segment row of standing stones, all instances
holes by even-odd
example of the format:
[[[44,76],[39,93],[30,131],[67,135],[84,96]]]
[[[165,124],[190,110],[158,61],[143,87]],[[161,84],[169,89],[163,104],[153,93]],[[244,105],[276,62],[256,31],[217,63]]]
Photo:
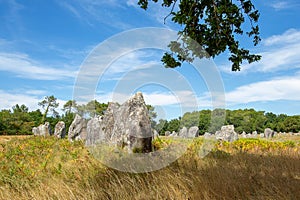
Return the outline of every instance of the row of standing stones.
[[[87,121],[86,119],[77,114],[69,128],[67,136],[70,141],[79,140],[85,141],[86,146],[91,146],[102,143],[113,145],[120,147],[125,148],[130,152],[141,152],[146,153],[152,151],[152,145],[153,133],[151,127],[151,121],[148,114],[148,110],[143,97],[142,93],[138,92],[124,103],[120,105],[116,103],[109,103],[107,110],[103,116],[96,116]],[[50,124],[47,122],[37,127],[34,127],[32,131],[34,135],[45,136],[52,135]],[[56,124],[53,135],[60,138],[64,138],[66,135],[65,123],[61,121]]]
[[[158,132],[151,129],[151,123],[148,112],[142,93],[138,92],[127,101],[121,105],[114,103],[109,103],[107,110],[103,116],[96,116],[87,121],[87,120],[77,114],[69,128],[67,136],[70,141],[77,140],[85,141],[86,146],[92,146],[97,144],[104,143],[111,145],[115,145],[119,147],[125,148],[130,152],[141,152],[145,153],[152,151],[152,139],[158,137]],[[232,142],[240,138],[248,138],[263,137],[270,138],[274,137],[277,133],[269,128],[265,129],[264,133],[259,134],[255,131],[247,134],[244,132],[240,135],[235,132],[233,125],[225,125],[227,126],[222,126],[220,130],[213,134],[209,133],[205,133],[203,137]],[[61,121],[56,124],[53,134],[49,123],[48,122],[32,129],[34,135],[42,136],[53,135],[60,138],[64,138],[66,134],[65,122]],[[194,126],[188,129],[184,127],[178,132],[165,131],[165,136],[171,137],[192,138],[199,136],[199,130],[197,126]]]

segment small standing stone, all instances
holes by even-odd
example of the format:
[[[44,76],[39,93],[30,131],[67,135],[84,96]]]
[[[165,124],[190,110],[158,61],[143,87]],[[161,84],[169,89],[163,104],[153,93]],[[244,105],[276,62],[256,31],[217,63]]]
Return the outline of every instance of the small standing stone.
[[[70,141],[77,140],[85,140],[87,135],[86,126],[87,126],[86,121],[86,120],[77,114],[76,114],[74,119],[72,123],[69,128],[68,134],[68,138]]]
[[[187,137],[190,138],[198,137],[199,135],[199,128],[196,126],[192,126],[194,127],[190,127],[188,131]]]
[[[179,132],[178,136],[184,138],[186,138],[188,133],[188,131],[186,127],[183,127]]]
[[[55,136],[59,138],[64,138],[66,134],[66,130],[65,123],[63,121],[59,121],[55,126],[54,132],[54,136]]]
[[[270,138],[274,137],[274,131],[272,129],[268,128],[267,127],[264,131],[264,135],[266,138]]]

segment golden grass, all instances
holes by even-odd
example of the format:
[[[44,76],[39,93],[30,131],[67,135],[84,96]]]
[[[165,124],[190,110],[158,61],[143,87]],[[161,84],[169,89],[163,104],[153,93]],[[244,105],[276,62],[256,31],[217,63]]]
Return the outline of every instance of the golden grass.
[[[70,143],[66,140],[59,140],[54,138],[30,137],[22,140],[16,139],[0,144],[0,199],[300,199],[300,145],[297,139],[291,142],[273,142],[262,140],[252,140],[244,139],[231,144],[227,143],[218,143],[214,149],[203,160],[198,155],[204,141],[200,138],[195,140],[184,155],[169,166],[157,171],[138,174],[122,172],[106,167],[92,157],[81,142]],[[163,147],[162,143],[158,143],[159,148]],[[170,142],[161,141],[166,145]]]

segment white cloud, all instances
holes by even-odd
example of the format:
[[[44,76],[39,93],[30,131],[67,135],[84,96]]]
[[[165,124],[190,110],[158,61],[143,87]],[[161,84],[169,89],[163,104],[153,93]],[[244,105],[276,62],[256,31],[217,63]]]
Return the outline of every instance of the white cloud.
[[[26,92],[23,93],[19,92],[18,93],[14,92],[9,92],[1,90],[0,91],[0,97],[1,95],[0,102],[0,110],[5,109],[10,109],[17,104],[21,105],[23,104],[28,107],[30,111],[36,110],[39,109],[43,112],[42,107],[38,106],[38,102],[39,102],[44,98],[39,95],[44,94],[45,91],[39,90],[30,90]],[[57,99],[58,104],[59,102],[59,107],[55,109],[59,114],[63,113],[62,109],[64,104],[68,101],[60,99]]]
[[[18,105],[24,104],[32,110],[34,110],[38,108],[38,105],[37,105],[40,100],[37,96],[23,94],[19,94],[11,93],[1,90],[0,91],[0,97],[1,95],[0,101],[1,109],[11,109],[13,105],[20,104]]]
[[[279,45],[290,44],[299,43],[300,41],[300,31],[296,29],[290,29],[280,35],[274,35],[270,37],[263,40],[263,44],[266,46]]]
[[[43,80],[57,80],[69,78],[73,78],[75,77],[77,72],[75,70],[67,69],[62,66],[60,67],[62,68],[56,68],[50,67],[40,63],[39,62],[32,59],[27,55],[26,54],[14,53],[1,53],[0,51],[0,71],[10,72],[15,74],[16,76],[28,79]]]
[[[97,27],[93,22],[99,22],[104,24],[107,26],[121,29],[125,30],[131,28],[128,22],[124,22],[122,16],[118,13],[121,13],[116,9],[125,9],[125,3],[121,1],[115,0],[100,0],[96,1],[90,0],[76,0],[71,3],[67,1],[58,1],[58,4],[73,14],[76,18],[93,27]]]
[[[149,104],[155,106],[180,106],[188,108],[195,108],[196,111],[198,107],[212,107],[212,103],[211,100],[210,95],[206,93],[202,96],[198,96],[198,95],[193,93],[193,91],[183,91],[161,92],[155,91],[157,92],[143,92],[144,99],[146,104]],[[128,98],[129,99],[132,94],[123,93],[115,92],[110,92],[108,93],[102,93],[95,96],[95,99],[100,102],[117,102],[121,104],[125,102]]]
[[[241,86],[230,92],[226,93],[226,101],[231,104],[238,104],[254,102],[266,101],[289,100],[300,101],[300,76],[298,73],[296,76],[284,77],[278,77],[270,80],[253,83],[247,85]]]
[[[42,95],[47,94],[47,91],[43,90],[27,90],[26,89],[25,94],[32,95]]]
[[[165,21],[164,19],[170,14],[171,8],[172,7],[166,8],[168,7],[163,7],[161,6],[161,2],[155,3],[154,3],[150,1],[148,7],[146,11],[144,11],[147,16],[153,19],[160,24],[168,27],[169,26],[174,23],[168,23],[170,22],[172,17],[170,15]],[[138,10],[139,10],[143,9],[137,4],[139,2],[136,0],[127,0],[126,4],[135,8]],[[175,11],[177,9],[176,5],[175,7]]]
[[[128,6],[138,7],[137,1],[138,2],[137,0],[127,0],[126,3]]]
[[[265,39],[262,41],[261,52],[256,53],[262,56],[262,58],[260,61],[249,64],[243,64],[241,67],[241,72],[235,74],[239,75],[240,73],[259,72],[264,72],[266,73],[280,71],[285,71],[291,69],[300,69],[300,30],[290,29],[280,35],[275,35]],[[221,65],[220,68],[223,72],[232,73],[229,69],[232,69],[227,65]]]
[[[276,10],[280,10],[288,8],[291,6],[288,2],[284,1],[276,1],[278,2],[274,2],[269,5]]]

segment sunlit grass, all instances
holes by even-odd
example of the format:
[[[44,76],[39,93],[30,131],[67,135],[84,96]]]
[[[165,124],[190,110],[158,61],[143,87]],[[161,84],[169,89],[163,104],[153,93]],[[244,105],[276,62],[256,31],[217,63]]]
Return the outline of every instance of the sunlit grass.
[[[296,136],[291,140],[270,141],[263,139],[241,139],[232,143],[211,141],[207,141],[202,138],[198,138],[193,141],[162,137],[153,141],[156,150],[166,149],[170,145],[182,142],[189,145],[183,156],[169,166],[157,171],[137,174],[119,171],[106,167],[93,157],[81,142],[71,142],[50,137],[30,137],[22,139],[11,139],[10,141],[0,142],[0,199],[300,199],[300,147],[299,140]],[[206,144],[209,144],[207,155],[203,158],[199,156]]]

